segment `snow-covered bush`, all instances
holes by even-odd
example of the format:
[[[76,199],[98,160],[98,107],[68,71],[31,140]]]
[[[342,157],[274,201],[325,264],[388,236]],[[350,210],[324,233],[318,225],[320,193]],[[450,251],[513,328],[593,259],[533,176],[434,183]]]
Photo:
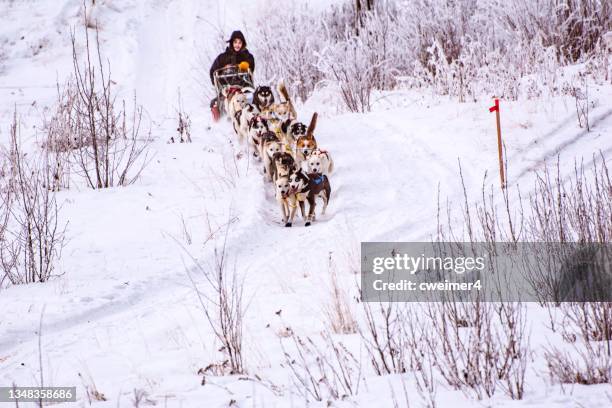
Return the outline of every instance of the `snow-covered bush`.
[[[317,66],[317,53],[327,44],[324,40],[323,27],[317,15],[309,9],[307,4],[298,5],[285,3],[277,4],[272,3],[267,7],[262,9],[260,18],[257,23],[258,29],[250,42],[257,58],[256,77],[265,83],[275,83],[286,78],[289,92],[297,95],[303,102],[311,94],[317,84],[323,77]]]
[[[61,111],[64,121],[58,125],[64,127],[69,131],[64,133],[64,144],[73,147],[72,154],[74,162],[89,187],[96,189],[129,185],[136,181],[147,164],[148,148],[152,141],[150,131],[144,134],[141,130],[143,108],[138,104],[135,95],[130,113],[127,109],[125,101],[117,101],[113,82],[110,75],[110,67],[106,68],[102,59],[100,45],[97,31],[95,45],[91,46],[88,30],[85,28],[85,56],[78,57],[75,33],[71,33],[74,73],[71,82],[72,88],[67,91],[65,99],[59,102],[60,106],[66,105],[67,111]]]
[[[353,111],[367,111],[371,106],[369,95],[374,90],[391,89],[396,86],[398,77],[408,77],[404,84],[417,87],[432,87],[438,94],[456,97],[460,101],[470,101],[492,96],[512,99],[543,94],[558,95],[560,90],[558,71],[561,66],[571,63],[592,60],[600,76],[609,77],[608,55],[605,49],[603,35],[612,29],[612,8],[606,0],[545,0],[540,2],[481,0],[406,0],[402,1],[380,0],[359,9],[356,2],[347,1],[318,13],[306,7],[276,7],[273,12],[263,9],[257,28],[263,33],[257,40],[258,60],[266,78],[284,77],[292,90],[303,100],[310,96],[319,81],[337,82],[347,109]],[[537,82],[532,81],[529,87],[522,87],[522,77],[535,74]]]
[[[13,284],[20,284],[47,281],[53,274],[63,246],[65,227],[59,222],[59,209],[54,191],[52,191],[53,175],[44,159],[26,154],[22,151],[18,135],[19,129],[16,112],[15,112],[10,133],[10,150],[4,154],[1,160],[8,164],[8,171],[2,175],[0,186],[0,207],[2,214],[0,222],[0,288],[7,280]]]

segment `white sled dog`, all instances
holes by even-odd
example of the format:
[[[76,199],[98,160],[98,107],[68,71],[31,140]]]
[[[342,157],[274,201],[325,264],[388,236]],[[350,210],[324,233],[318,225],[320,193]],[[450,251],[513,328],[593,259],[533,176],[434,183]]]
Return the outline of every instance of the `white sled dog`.
[[[317,148],[312,151],[308,157],[306,161],[306,167],[308,173],[316,173],[321,174],[328,175],[332,172],[334,168],[334,164],[332,159],[328,151]]]

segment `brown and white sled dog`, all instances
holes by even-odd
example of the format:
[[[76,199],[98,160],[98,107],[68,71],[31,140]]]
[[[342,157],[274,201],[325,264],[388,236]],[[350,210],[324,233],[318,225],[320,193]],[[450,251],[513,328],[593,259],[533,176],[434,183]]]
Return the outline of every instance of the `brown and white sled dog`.
[[[282,100],[269,106],[267,112],[271,119],[273,119],[277,125],[276,133],[284,136],[283,125],[288,122],[294,121],[297,117],[297,114],[289,96],[289,94],[285,86],[283,81],[279,82],[278,91]]]
[[[319,198],[323,200],[323,205],[321,215],[324,215],[331,196],[331,188],[328,177],[322,174],[311,173],[308,174],[309,180],[307,200],[309,204],[309,208],[307,220],[305,226],[307,226],[316,219],[315,209],[316,205],[316,200]]]
[[[270,106],[268,110],[270,117],[282,123],[286,121],[295,119],[294,115],[291,113],[291,109],[289,105],[285,102],[277,103]]]
[[[281,152],[273,154],[273,162],[271,166],[271,174],[273,182],[280,177],[288,177],[296,170],[295,166],[295,162],[293,157],[290,153],[286,152]]]
[[[302,167],[304,161],[307,159],[311,152],[317,148],[317,143],[313,133],[316,126],[317,117],[317,113],[315,112],[307,129],[306,135],[298,137],[296,143],[296,148],[295,157],[298,168]]]
[[[274,163],[274,154],[282,152],[281,144],[276,136],[273,132],[267,132],[262,136],[261,145],[261,149],[262,149],[260,153],[263,159],[264,169],[264,173],[268,181],[273,181],[272,177],[273,171],[272,167]]]
[[[222,89],[224,107],[224,111],[227,113],[230,118],[235,114],[235,110],[231,111],[232,100],[238,95],[241,95],[240,98],[246,104],[246,95],[243,95],[240,87],[234,86],[229,86]]]
[[[298,163],[298,167],[302,168],[304,163],[307,159],[312,151],[314,151],[317,147],[316,139],[312,136],[305,136],[299,137],[296,143],[296,153],[295,151],[296,162]]]
[[[333,172],[334,165],[330,155],[328,151],[317,148],[312,151],[308,157],[306,161],[306,168],[308,173],[319,173],[327,175]]]
[[[282,100],[277,106],[275,110],[276,113],[283,122],[287,120],[293,120],[297,119],[297,113],[292,102],[288,91],[283,81],[279,81],[278,90],[280,96]]]

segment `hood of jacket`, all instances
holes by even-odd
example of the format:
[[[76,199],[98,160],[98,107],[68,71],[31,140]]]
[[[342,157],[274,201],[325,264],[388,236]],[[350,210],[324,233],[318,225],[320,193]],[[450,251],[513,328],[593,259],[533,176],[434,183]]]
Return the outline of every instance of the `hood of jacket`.
[[[247,43],[245,38],[242,32],[238,30],[236,30],[231,34],[230,38],[227,42],[229,43],[228,48],[229,49],[233,51],[233,47],[232,45],[233,41],[237,38],[241,40],[243,44],[241,50],[238,52],[245,50],[247,47]]]

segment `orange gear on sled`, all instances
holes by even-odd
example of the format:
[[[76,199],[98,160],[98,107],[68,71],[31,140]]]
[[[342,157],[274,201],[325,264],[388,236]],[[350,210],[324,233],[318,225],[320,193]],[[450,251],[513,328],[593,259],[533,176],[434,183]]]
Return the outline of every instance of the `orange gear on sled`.
[[[249,70],[250,66],[248,62],[246,61],[242,61],[238,66],[239,70],[242,72],[247,72]]]

